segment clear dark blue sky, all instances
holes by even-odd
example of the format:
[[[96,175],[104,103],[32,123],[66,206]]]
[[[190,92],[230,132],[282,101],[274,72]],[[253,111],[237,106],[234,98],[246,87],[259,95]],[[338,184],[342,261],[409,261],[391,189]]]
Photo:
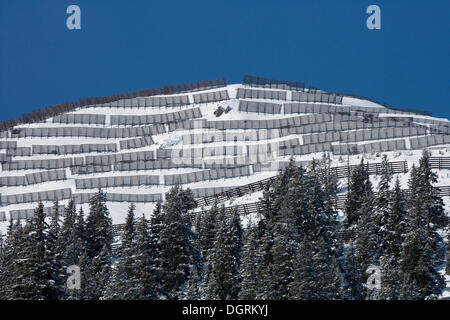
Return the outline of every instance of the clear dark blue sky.
[[[81,97],[100,96],[222,77],[229,83],[241,82],[244,73],[277,79],[302,81],[324,90],[360,94],[400,107],[431,110],[435,116],[450,117],[450,0],[415,1],[299,0],[223,0],[144,1],[86,0],[0,0],[0,94],[1,120],[6,120],[40,107],[76,100]],[[70,32],[66,27],[66,9],[71,3],[81,7],[82,30]],[[382,29],[370,31],[366,27],[366,9],[371,3],[381,6]]]

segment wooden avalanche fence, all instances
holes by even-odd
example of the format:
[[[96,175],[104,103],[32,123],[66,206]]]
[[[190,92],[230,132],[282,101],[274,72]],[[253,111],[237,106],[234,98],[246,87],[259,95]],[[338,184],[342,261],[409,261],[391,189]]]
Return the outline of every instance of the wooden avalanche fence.
[[[264,190],[265,186],[268,184],[272,184],[277,178],[277,176],[273,177],[262,180],[252,183],[231,189],[220,193],[215,194],[211,196],[200,198],[196,200],[196,207],[203,206],[208,206],[212,205],[216,202],[221,202],[229,200],[236,197],[240,197],[245,195]]]
[[[197,206],[209,206],[214,204],[214,202],[221,202],[229,200],[236,197],[240,197],[251,193],[264,190],[265,185],[273,183],[277,178],[277,176],[262,180],[235,188],[210,196],[197,199],[196,202]],[[450,169],[450,157],[430,157],[430,164],[432,169]],[[352,165],[348,166],[331,167],[331,172],[335,173],[338,178],[345,178],[349,176],[353,170],[359,166],[357,165]],[[392,173],[408,173],[408,165],[407,161],[398,161],[394,162],[388,162]],[[382,163],[370,163],[365,166],[371,175],[379,175],[382,170]],[[450,194],[443,194],[444,191],[440,191],[442,196],[450,196]],[[338,199],[338,204],[342,201]]]
[[[230,214],[236,211],[241,215],[258,214],[261,209],[261,202],[256,202],[248,203],[225,207],[226,214]],[[337,194],[336,208],[343,210],[345,207],[345,202],[347,197],[347,193]],[[345,243],[353,239],[354,235],[352,231],[345,230],[340,233],[342,238]],[[440,186],[436,187],[439,191],[441,197],[445,197],[450,196],[450,186]],[[123,232],[126,224],[117,224],[113,226],[113,231],[115,236],[120,236]],[[193,216],[206,212],[208,210],[198,211],[199,212],[192,213],[192,217]],[[117,252],[119,246],[115,244],[113,251]],[[403,191],[408,192],[408,189]]]
[[[239,214],[247,215],[246,214],[258,213],[260,206],[260,202],[252,202],[254,203],[243,204],[232,206],[226,207],[226,213],[230,213],[237,209]],[[342,193],[337,195],[336,208],[341,210],[345,208],[345,202],[347,198],[347,193]],[[450,186],[439,186],[436,187],[439,191],[441,197],[450,196]],[[406,188],[405,192],[409,192]],[[208,210],[206,210],[199,212],[204,212]]]
[[[261,202],[255,202],[251,203],[248,203],[232,206],[225,207],[225,211],[228,215],[236,211],[241,215],[259,214],[261,209]],[[347,243],[354,238],[354,232],[350,230],[342,230],[339,234],[344,242]],[[336,208],[343,210],[345,207],[345,203],[347,195],[346,193],[342,193],[337,195]],[[113,227],[113,232],[115,237],[120,237],[124,230],[126,224],[114,224]],[[439,186],[436,187],[439,191],[442,197],[450,196],[450,186]],[[120,254],[120,244],[115,243],[112,247],[113,253],[116,256]],[[192,218],[196,215],[206,212],[206,210],[197,212],[191,214]],[[409,190],[403,190],[407,192]]]
[[[198,206],[208,206],[212,205],[216,202],[221,202],[229,200],[236,197],[240,197],[255,192],[264,190],[265,186],[274,182],[277,178],[277,176],[262,180],[225,191],[210,196],[197,199],[195,204]],[[359,166],[357,165],[351,165],[349,166],[340,166],[331,168],[331,172],[335,174],[339,178],[344,178],[349,176],[353,170]],[[395,162],[388,162],[392,173],[404,173],[408,172],[408,166],[407,161],[399,161]],[[382,163],[370,163],[366,165],[366,167],[369,173],[377,175],[381,173],[382,169]]]
[[[336,208],[339,209],[345,209],[345,202],[347,197],[347,193],[341,193],[343,194],[338,194],[337,197]],[[435,188],[438,189],[441,197],[443,197],[450,196],[450,186],[439,186]],[[409,190],[407,189],[405,191],[407,194]]]
[[[436,169],[450,169],[450,157],[430,157],[430,162],[431,168]]]
[[[235,188],[210,196],[202,198],[196,200],[197,207],[202,206],[208,206],[212,205],[217,201],[218,203],[229,200],[236,197],[240,197],[251,193],[264,190],[265,186],[274,182],[278,178],[276,176]],[[241,215],[257,214],[260,212],[261,202],[254,202],[225,207],[225,212],[229,214],[236,211]],[[450,157],[431,157],[430,162],[431,168],[436,169],[450,169]],[[351,166],[344,166],[331,168],[338,178],[346,178],[358,165]],[[392,173],[404,173],[408,172],[408,166],[407,161],[389,162]],[[347,197],[346,193],[337,194],[336,204],[336,208],[342,210],[345,208],[345,202]],[[381,173],[381,163],[372,163],[366,165],[369,173],[377,175]],[[445,197],[450,196],[450,186],[440,186],[436,187],[439,191],[441,197]],[[115,236],[120,236],[125,228],[125,224],[114,224],[113,231]],[[351,231],[342,231],[340,235],[346,243],[355,237]],[[112,247],[114,252],[118,252],[120,246],[116,244]],[[193,213],[195,215],[206,211],[206,210]]]

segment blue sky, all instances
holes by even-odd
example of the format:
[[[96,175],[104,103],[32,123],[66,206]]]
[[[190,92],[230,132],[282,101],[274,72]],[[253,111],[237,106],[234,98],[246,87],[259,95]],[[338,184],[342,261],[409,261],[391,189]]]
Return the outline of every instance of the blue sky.
[[[229,83],[241,82],[244,74],[287,80],[301,81],[324,90],[359,94],[400,107],[430,110],[436,116],[450,118],[449,100],[450,66],[450,0],[423,1],[291,0],[268,1],[264,0],[155,1],[73,0],[0,0],[0,120],[10,119],[38,108],[64,102],[76,100],[81,97],[100,96],[222,77]],[[365,9],[373,3],[381,7],[381,30],[367,30]],[[66,25],[66,7],[76,3],[81,9],[81,30],[67,30]]]

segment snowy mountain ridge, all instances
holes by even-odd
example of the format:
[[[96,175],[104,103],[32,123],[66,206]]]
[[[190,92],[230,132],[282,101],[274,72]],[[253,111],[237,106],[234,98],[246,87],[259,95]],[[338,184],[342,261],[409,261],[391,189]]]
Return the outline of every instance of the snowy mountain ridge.
[[[164,194],[177,182],[192,189],[197,198],[274,176],[292,155],[297,162],[320,158],[323,152],[330,153],[334,166],[359,163],[361,156],[372,162],[381,162],[380,153],[386,153],[391,161],[407,160],[409,166],[416,163],[423,147],[430,147],[435,156],[449,156],[448,121],[410,112],[400,112],[367,100],[310,89],[288,87],[281,82],[264,87],[251,83],[235,84],[190,92],[123,99],[106,103],[87,105],[36,123],[20,124],[1,134],[0,153],[2,163],[0,192],[1,196],[0,227],[4,233],[9,220],[26,218],[40,201],[50,208],[53,200],[59,200],[62,205],[73,197],[77,205],[86,206],[90,195],[100,187],[108,194],[108,205],[114,223],[123,223],[128,202],[135,202],[138,214],[151,212],[156,202],[164,200]],[[260,195],[256,194],[229,201],[233,203],[256,201]],[[450,185],[448,173],[444,170],[439,173],[441,185]],[[216,115],[214,111],[228,107],[229,111]],[[406,184],[407,174],[399,174]]]

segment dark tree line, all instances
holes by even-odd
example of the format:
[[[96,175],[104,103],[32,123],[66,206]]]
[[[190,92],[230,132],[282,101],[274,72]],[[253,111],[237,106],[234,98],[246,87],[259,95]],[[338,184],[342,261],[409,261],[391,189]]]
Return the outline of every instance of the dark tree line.
[[[393,177],[386,156],[376,191],[373,187],[363,161],[349,178],[345,215],[339,215],[336,207],[338,180],[330,171],[330,158],[326,156],[305,169],[290,162],[271,186],[267,185],[261,198],[261,209],[258,216],[252,217],[244,228],[237,212],[226,213],[225,208],[216,204],[201,214],[193,214],[194,199],[190,190],[176,186],[167,193],[163,204],[158,203],[149,218],[135,216],[135,205],[129,205],[125,226],[117,255],[113,253],[114,236],[104,193],[100,190],[89,202],[89,211],[86,217],[82,209],[77,210],[72,200],[62,211],[56,201],[51,217],[45,217],[42,203],[36,208],[34,216],[25,222],[11,222],[6,237],[0,244],[0,299],[266,299],[390,299],[433,299],[443,292],[446,283],[436,268],[445,262],[446,244],[442,236],[447,223],[442,199],[434,187],[438,177],[430,169],[428,152],[424,151],[419,166],[411,169],[408,194],[401,190],[399,178],[392,184]],[[81,288],[71,289],[67,286],[67,267],[80,266]],[[366,272],[370,268],[379,268],[382,280],[375,286],[368,286],[372,276]],[[353,234],[352,240],[345,244],[341,236],[344,232]]]

